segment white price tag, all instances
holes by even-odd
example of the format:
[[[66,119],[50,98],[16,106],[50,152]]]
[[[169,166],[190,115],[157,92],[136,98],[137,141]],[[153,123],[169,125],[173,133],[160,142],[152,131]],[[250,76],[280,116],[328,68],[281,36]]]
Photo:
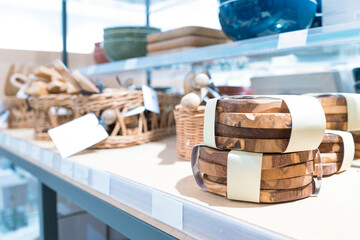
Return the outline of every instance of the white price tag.
[[[156,91],[149,87],[145,85],[143,85],[142,88],[143,97],[144,105],[145,109],[152,112],[159,114],[160,114],[160,109],[157,95]]]
[[[134,116],[132,115],[137,115],[145,111],[145,107],[144,106],[140,106],[140,107],[135,108],[127,112],[126,111],[125,117]]]
[[[137,58],[134,58],[126,60],[124,68],[126,70],[131,70],[136,68],[138,60]]]
[[[19,140],[19,152],[22,154],[27,154],[27,149],[28,143],[25,141],[21,140],[20,142]]]
[[[79,182],[85,185],[88,185],[89,183],[89,168],[83,165],[78,163],[74,163],[74,179]]]
[[[279,36],[277,48],[280,49],[288,48],[305,46],[307,41],[308,31],[306,28],[305,30],[301,30],[297,31],[283,33],[279,34]]]
[[[74,164],[72,160],[65,158],[64,157],[61,161],[60,170],[61,174],[62,174],[70,178],[74,177],[73,176],[73,170]]]
[[[61,172],[61,165],[62,157],[59,155],[54,153],[53,164],[53,169],[58,172]]]
[[[95,190],[100,192],[106,195],[110,195],[110,174],[100,171],[93,169],[92,170],[92,186]]]
[[[10,147],[11,145],[11,137],[7,135],[5,135],[4,144],[5,146]]]
[[[3,144],[4,144],[6,134],[4,134],[4,133],[0,131],[0,143]]]
[[[40,161],[41,148],[35,145],[31,145],[30,152],[30,156],[32,159],[32,160],[36,161]]]
[[[48,150],[43,150],[42,153],[42,163],[46,166],[50,168],[53,168],[53,163],[54,155],[56,155],[52,152]]]
[[[183,207],[182,203],[170,198],[159,192],[154,191],[152,195],[152,216],[157,219],[167,224],[180,230],[184,229],[183,228]]]
[[[108,134],[102,125],[100,124],[98,119],[94,113],[89,113],[89,114],[64,124],[55,128],[49,130],[48,132],[53,142],[57,148],[63,158],[68,157],[92,146],[108,137]]]

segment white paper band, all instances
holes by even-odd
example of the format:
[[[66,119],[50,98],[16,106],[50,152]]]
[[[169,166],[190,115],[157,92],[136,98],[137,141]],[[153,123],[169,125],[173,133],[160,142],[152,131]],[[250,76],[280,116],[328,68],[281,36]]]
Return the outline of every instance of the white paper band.
[[[204,145],[215,148],[217,148],[215,140],[215,118],[216,108],[217,102],[219,98],[214,98],[209,100],[208,100],[206,104],[204,116],[204,132],[203,130],[204,138]]]
[[[308,96],[286,95],[288,96],[278,96],[283,99],[287,105],[291,115],[292,123],[291,134],[289,142],[285,152],[294,152],[312,150],[318,148],[323,138],[326,126],[326,120],[324,112],[322,107],[318,100],[314,97]]]
[[[298,95],[271,95],[267,96],[244,96],[242,97],[253,98],[262,97],[283,99],[289,108],[292,120],[292,127],[291,134],[288,146],[284,152],[292,152],[312,150],[318,148],[322,140],[326,125],[325,115],[322,107],[320,103],[316,98],[304,95],[296,96]],[[210,147],[216,148],[215,135],[215,115],[217,102],[220,98],[209,99],[206,105],[204,117],[204,144]]]
[[[254,153],[241,151],[237,151],[231,150],[228,155],[227,168],[227,198],[229,199],[246,201],[251,202],[260,202],[260,193],[261,177],[262,161],[263,153]]]
[[[342,163],[341,167],[339,171],[340,172],[347,170],[351,165],[354,158],[355,150],[355,146],[353,137],[351,133],[343,131],[331,130],[326,130],[326,133],[334,134],[338,135],[342,138],[344,149],[344,154]]]

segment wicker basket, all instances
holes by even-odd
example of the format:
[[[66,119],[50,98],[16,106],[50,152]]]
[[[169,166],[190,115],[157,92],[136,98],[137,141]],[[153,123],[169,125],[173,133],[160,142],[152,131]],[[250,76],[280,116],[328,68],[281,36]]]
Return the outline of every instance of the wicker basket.
[[[34,112],[30,110],[28,104],[24,98],[18,98],[14,96],[15,97],[5,97],[4,99],[5,109],[10,111],[10,113],[7,120],[8,120],[8,127],[11,128],[32,128],[34,125]]]
[[[99,116],[101,112],[108,109],[112,109],[115,111],[117,118],[115,123],[109,131],[110,136],[105,140],[93,146],[92,148],[113,148],[126,147],[144,143],[161,139],[168,136],[175,134],[175,122],[173,114],[173,110],[175,106],[181,99],[181,95],[177,94],[168,94],[158,93],[158,96],[161,114],[150,113],[148,114],[142,113],[138,115],[128,117],[124,117],[127,111],[137,107],[143,106],[143,100],[142,91],[127,91],[129,92],[95,94],[90,96],[80,96],[77,100],[76,108],[76,113],[79,116],[92,112]]]
[[[176,122],[177,146],[177,154],[181,159],[190,161],[192,149],[194,145],[199,144],[203,142],[203,130],[204,118],[205,106],[200,106],[194,111],[186,111],[181,105],[177,105],[174,111],[175,118]]]
[[[48,130],[52,128],[56,127],[70,121],[74,119],[75,115],[73,109],[75,105],[76,95],[62,94],[53,94],[37,97],[30,97],[29,100],[30,104],[33,109],[35,118],[36,120],[34,125],[35,131],[35,140],[51,140],[48,134]]]

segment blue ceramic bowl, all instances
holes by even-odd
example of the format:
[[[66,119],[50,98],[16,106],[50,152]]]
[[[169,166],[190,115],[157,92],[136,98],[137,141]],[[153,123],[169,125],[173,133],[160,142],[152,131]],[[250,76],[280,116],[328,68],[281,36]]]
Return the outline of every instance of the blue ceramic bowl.
[[[227,0],[219,0],[219,19],[223,30],[227,36],[233,40],[240,40],[257,37],[280,33],[308,28],[311,24],[314,18],[316,12],[317,4],[316,0]]]

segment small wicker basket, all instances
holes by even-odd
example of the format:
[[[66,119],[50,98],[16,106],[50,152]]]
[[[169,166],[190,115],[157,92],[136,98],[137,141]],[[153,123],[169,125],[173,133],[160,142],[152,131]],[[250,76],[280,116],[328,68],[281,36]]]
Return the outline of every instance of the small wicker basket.
[[[113,148],[126,147],[144,143],[161,139],[168,136],[175,134],[175,122],[173,114],[173,110],[175,106],[181,99],[181,95],[177,94],[168,94],[158,93],[158,97],[160,109],[160,114],[158,115],[154,113],[142,113],[133,116],[125,117],[125,115],[128,111],[137,107],[143,106],[143,98],[142,91],[131,91],[112,93],[95,94],[88,96],[79,96],[76,105],[76,112],[77,116],[81,116],[91,112],[94,112],[98,117],[104,111],[110,109],[114,110],[116,114],[116,120],[109,132],[110,136],[105,140],[93,146],[92,148]]]
[[[30,105],[33,109],[35,118],[36,120],[34,124],[35,132],[35,140],[51,140],[48,134],[48,130],[73,120],[75,116],[74,110],[75,103],[77,96],[68,94],[51,94],[38,97],[30,97],[29,99]]]
[[[24,98],[10,97],[9,96],[4,98],[4,101],[5,109],[10,111],[10,113],[7,120],[8,122],[8,128],[32,128],[34,125],[34,112],[30,110],[28,104]]]
[[[190,161],[192,149],[194,145],[199,144],[203,142],[203,130],[204,118],[205,106],[200,106],[194,111],[186,111],[181,105],[177,105],[174,111],[175,118],[176,122],[177,146],[177,154],[181,159]]]

